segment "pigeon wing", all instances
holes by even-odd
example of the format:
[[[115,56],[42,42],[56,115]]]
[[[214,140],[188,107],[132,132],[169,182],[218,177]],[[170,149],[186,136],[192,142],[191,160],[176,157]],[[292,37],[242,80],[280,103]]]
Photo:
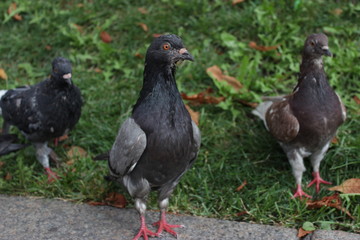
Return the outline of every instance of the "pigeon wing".
[[[110,171],[112,175],[117,177],[121,177],[133,170],[144,151],[146,147],[147,140],[146,139],[146,135],[133,118],[128,118],[122,125],[119,131],[110,153],[109,161],[109,165]]]
[[[289,142],[295,138],[298,134],[299,130],[299,123],[296,117],[292,113],[289,103],[286,98],[282,101],[274,102],[269,108],[265,116],[266,124],[270,133],[279,141],[284,142]]]

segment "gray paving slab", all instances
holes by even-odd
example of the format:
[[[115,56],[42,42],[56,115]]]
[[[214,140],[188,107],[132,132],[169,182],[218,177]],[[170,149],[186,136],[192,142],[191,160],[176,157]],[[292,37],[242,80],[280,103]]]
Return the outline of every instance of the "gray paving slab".
[[[42,199],[14,196],[0,195],[0,239],[23,240],[40,240],[44,239],[55,240],[69,239],[72,240],[82,239],[91,240],[119,240],[132,239],[138,230],[139,226],[139,221],[137,212],[133,209],[121,209],[105,206],[92,206],[85,204],[76,204],[60,200],[50,199]],[[199,217],[168,214],[168,219],[171,224],[184,224],[185,228],[177,229],[178,235],[178,239],[193,239],[226,240],[230,239],[247,240],[259,240],[263,239],[270,240],[298,240],[296,235],[298,230],[280,227],[246,223],[242,222],[230,221]],[[337,231],[318,231],[311,236],[310,240],[359,240],[360,235]],[[158,220],[159,213],[149,211],[147,214],[147,222],[150,223]],[[151,238],[149,239],[168,240],[172,240],[176,238],[166,233],[158,238]]]

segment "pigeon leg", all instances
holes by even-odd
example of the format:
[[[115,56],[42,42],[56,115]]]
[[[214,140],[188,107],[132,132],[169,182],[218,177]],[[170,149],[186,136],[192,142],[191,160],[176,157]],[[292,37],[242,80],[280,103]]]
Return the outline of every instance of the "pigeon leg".
[[[34,143],[34,145],[36,149],[36,156],[39,162],[41,163],[45,170],[48,177],[48,183],[50,183],[60,178],[50,169],[49,160],[49,154],[50,154],[52,150],[47,146],[47,142],[43,142],[45,143]]]
[[[314,153],[311,157],[311,162],[313,167],[313,171],[312,176],[313,174],[313,180],[309,183],[307,187],[309,187],[315,184],[316,192],[318,193],[320,190],[320,185],[321,183],[326,184],[333,184],[331,183],[326,181],[321,178],[319,172],[320,164],[325,154],[329,147],[329,143],[328,143],[320,150]]]
[[[145,239],[143,240],[148,240],[148,236],[153,237],[159,236],[157,234],[149,230],[146,225],[145,218],[146,205],[145,201],[139,198],[136,198],[135,201],[135,207],[139,213],[140,215],[141,226],[139,231],[137,235],[133,238],[133,240],[137,240],[142,237]]]
[[[314,183],[315,185],[317,194],[320,190],[320,185],[321,183],[326,184],[332,185],[331,184],[333,183],[324,180],[320,177],[320,173],[318,172],[313,172],[312,174],[314,178],[308,185],[307,187],[309,187],[313,185]]]
[[[295,152],[290,152],[288,153],[288,157],[290,164],[292,168],[293,174],[295,178],[296,182],[297,188],[292,198],[300,197],[301,200],[302,196],[309,198],[311,198],[311,196],[310,196],[303,191],[301,185],[303,172],[305,171],[305,167],[303,162],[303,158],[299,153],[294,151]]]
[[[171,228],[181,228],[185,226],[181,225],[171,225],[167,223],[166,218],[166,210],[168,206],[169,201],[167,197],[159,202],[160,210],[161,208],[161,216],[159,221],[152,224],[155,226],[158,226],[157,235],[160,235],[164,230],[169,233],[176,237],[177,237],[177,233]]]
[[[297,184],[297,188],[292,198],[295,199],[297,197],[299,197],[301,200],[303,196],[307,198],[312,198],[311,196],[305,193],[302,189],[301,184]]]

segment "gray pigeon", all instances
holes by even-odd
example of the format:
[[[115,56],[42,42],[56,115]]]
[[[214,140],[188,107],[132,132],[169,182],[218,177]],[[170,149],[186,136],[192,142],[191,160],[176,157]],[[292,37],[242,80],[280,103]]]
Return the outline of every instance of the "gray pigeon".
[[[159,236],[164,230],[177,237],[176,233],[172,228],[181,227],[181,225],[169,225],[166,220],[166,212],[169,202],[169,197],[182,176],[192,165],[197,156],[201,141],[199,129],[191,119],[177,88],[175,77],[176,63],[185,60],[193,61],[193,58],[184,47],[181,39],[177,35],[164,35],[154,39],[147,51],[145,63],[143,86],[136,104],[133,108],[132,115],[122,124],[117,137],[110,152],[109,166],[111,176],[121,182],[127,189],[131,196],[135,198],[135,207],[140,215],[141,227],[134,239],[142,237],[147,240],[148,236]],[[158,201],[161,212],[160,220],[153,225],[158,225],[158,232],[153,232],[148,229],[145,222],[146,200],[151,190],[156,190],[158,194]]]
[[[312,34],[306,39],[302,55],[302,62],[300,68],[300,75],[298,83],[293,92],[289,95],[281,97],[276,97],[259,105],[253,112],[263,120],[266,127],[269,131],[277,140],[286,154],[292,168],[293,174],[296,180],[297,187],[293,197],[311,197],[303,191],[301,185],[303,172],[306,170],[302,159],[309,156],[313,169],[313,174],[314,180],[309,183],[308,187],[315,184],[317,193],[320,189],[320,184],[332,184],[321,178],[319,173],[320,163],[329,147],[331,140],[335,135],[338,128],[345,120],[346,116],[346,110],[339,97],[329,84],[324,70],[322,58],[322,55],[331,56],[328,45],[328,39],[326,35],[322,34]]]
[[[35,85],[22,87],[6,91],[1,98],[0,103],[1,112],[4,119],[3,130],[3,134],[8,134],[11,125],[16,126],[24,135],[28,140],[32,142],[36,149],[36,156],[38,160],[43,166],[50,182],[59,177],[50,169],[49,160],[49,156],[52,151],[47,145],[48,141],[54,138],[58,138],[71,130],[79,120],[81,113],[82,102],[80,90],[72,83],[72,70],[70,61],[61,57],[53,59],[51,77]]]

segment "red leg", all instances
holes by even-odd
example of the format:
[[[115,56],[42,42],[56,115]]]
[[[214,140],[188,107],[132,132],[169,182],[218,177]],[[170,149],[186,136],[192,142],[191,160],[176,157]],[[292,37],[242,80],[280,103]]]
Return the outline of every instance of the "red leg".
[[[48,183],[51,183],[56,180],[59,179],[59,178],[56,173],[51,170],[49,166],[48,168],[45,168],[46,173],[48,177]]]
[[[167,223],[166,218],[166,212],[164,211],[161,212],[161,217],[160,221],[153,223],[154,226],[159,226],[158,229],[157,234],[160,235],[163,231],[164,230],[169,233],[177,237],[177,233],[171,228],[178,228],[185,227],[182,225],[171,225]]]
[[[320,173],[318,172],[313,172],[312,174],[314,179],[309,183],[307,187],[309,187],[313,185],[313,184],[317,184],[315,185],[316,189],[316,192],[319,192],[320,188],[320,184],[323,183],[323,184],[327,184],[331,185],[333,183],[329,182],[328,182],[324,180],[320,177]]]
[[[295,199],[293,198],[299,197],[301,200],[303,196],[307,198],[312,198],[311,196],[305,193],[302,189],[301,185],[299,184],[298,183],[296,191],[293,196],[292,198]]]
[[[145,222],[145,218],[144,216],[140,216],[141,221],[141,225],[140,229],[138,233],[133,239],[133,240],[137,240],[142,237],[145,239],[143,240],[148,240],[148,236],[153,237],[159,236],[158,235],[158,234],[153,232],[148,229]]]
[[[54,141],[54,146],[58,146],[59,140],[59,138],[55,138]]]

